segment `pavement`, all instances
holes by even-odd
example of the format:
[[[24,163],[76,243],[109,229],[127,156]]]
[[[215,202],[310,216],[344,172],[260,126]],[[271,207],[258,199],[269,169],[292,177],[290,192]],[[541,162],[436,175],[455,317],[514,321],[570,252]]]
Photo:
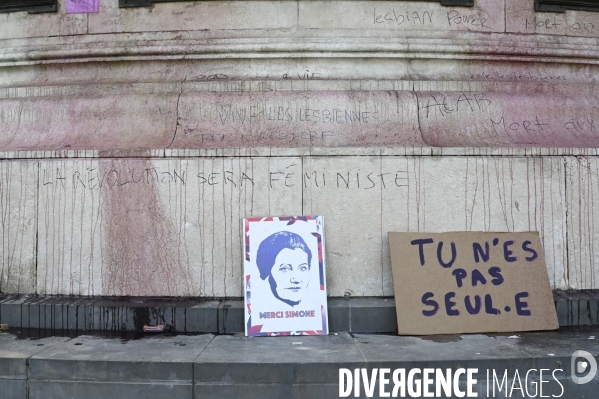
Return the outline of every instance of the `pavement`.
[[[241,334],[122,334],[114,336],[85,335],[57,337],[16,329],[0,334],[0,399],[99,398],[261,398],[340,398],[340,373],[343,377],[342,392],[353,397],[366,397],[374,370],[389,369],[388,383],[378,375],[371,381],[375,384],[372,397],[384,397],[385,392],[392,394],[395,387],[392,376],[397,375],[397,395],[401,396],[401,373],[404,368],[406,379],[410,370],[449,369],[455,374],[460,369],[478,369],[471,377],[477,380],[470,389],[480,397],[541,397],[538,387],[543,386],[542,397],[552,396],[573,399],[598,398],[599,374],[586,384],[576,384],[572,377],[572,354],[577,351],[589,352],[595,361],[599,360],[599,326],[562,328],[558,331],[505,334],[475,334],[422,337],[340,332],[325,336],[245,337]],[[468,388],[467,372],[458,376],[451,395],[433,397],[457,397]],[[363,373],[368,379],[360,378],[359,393],[355,395],[355,377]],[[496,383],[506,378],[500,394],[497,384],[493,384],[493,372],[497,377]],[[418,383],[409,384],[407,378],[403,386],[416,389]],[[347,374],[354,376],[352,384],[348,384]],[[433,378],[430,388],[433,392],[437,382]],[[420,397],[407,391],[405,397]],[[415,373],[416,380],[423,375]]]

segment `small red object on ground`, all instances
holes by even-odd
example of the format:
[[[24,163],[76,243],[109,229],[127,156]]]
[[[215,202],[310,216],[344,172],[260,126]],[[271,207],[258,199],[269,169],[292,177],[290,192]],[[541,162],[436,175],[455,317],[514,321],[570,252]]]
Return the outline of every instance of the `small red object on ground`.
[[[143,331],[146,332],[164,332],[169,330],[170,329],[168,325],[164,324],[159,324],[155,325],[144,325],[143,327]]]

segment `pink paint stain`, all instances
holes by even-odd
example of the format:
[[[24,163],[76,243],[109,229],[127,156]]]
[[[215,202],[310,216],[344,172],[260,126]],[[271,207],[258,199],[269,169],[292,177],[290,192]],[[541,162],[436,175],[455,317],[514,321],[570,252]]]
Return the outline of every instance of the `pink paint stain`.
[[[178,229],[168,216],[167,210],[159,197],[158,189],[154,183],[148,184],[148,179],[141,181],[135,174],[131,174],[131,170],[152,171],[153,167],[149,160],[122,159],[107,159],[100,162],[100,169],[103,175],[112,174],[112,180],[108,182],[109,187],[102,192],[106,205],[109,260],[103,271],[103,292],[108,295],[155,296],[179,296],[192,294],[190,273],[184,266],[182,257],[179,251],[180,239]],[[136,180],[140,183],[132,189]]]

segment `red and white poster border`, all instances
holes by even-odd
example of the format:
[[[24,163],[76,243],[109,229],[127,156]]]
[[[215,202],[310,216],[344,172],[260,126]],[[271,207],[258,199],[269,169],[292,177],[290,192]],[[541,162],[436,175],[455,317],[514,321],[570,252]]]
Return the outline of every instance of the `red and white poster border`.
[[[326,283],[324,249],[324,216],[285,216],[283,217],[251,217],[243,219],[244,233],[244,271],[245,331],[247,336],[328,335],[328,321],[326,295]],[[303,267],[312,277],[301,289],[293,287],[286,289],[297,293],[305,289],[306,297],[303,301],[293,302],[291,298],[285,298],[281,288],[277,289],[276,278],[272,278],[272,268],[275,254],[282,252],[281,246],[309,258]],[[264,261],[257,260],[260,256],[264,258],[270,252],[270,265],[265,272]],[[278,243],[277,249],[259,248],[273,242]],[[294,281],[298,286],[303,285],[298,281]],[[260,261],[262,268],[258,270]],[[263,300],[257,301],[257,296]]]

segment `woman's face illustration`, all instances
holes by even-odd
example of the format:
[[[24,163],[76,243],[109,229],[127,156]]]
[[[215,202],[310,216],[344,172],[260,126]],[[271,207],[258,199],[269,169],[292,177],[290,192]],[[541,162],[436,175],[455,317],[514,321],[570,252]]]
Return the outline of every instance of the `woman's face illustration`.
[[[271,287],[275,296],[293,305],[298,304],[305,296],[310,279],[310,270],[307,253],[298,248],[294,249],[285,248],[278,253],[271,271],[271,277],[275,284],[271,283]]]

